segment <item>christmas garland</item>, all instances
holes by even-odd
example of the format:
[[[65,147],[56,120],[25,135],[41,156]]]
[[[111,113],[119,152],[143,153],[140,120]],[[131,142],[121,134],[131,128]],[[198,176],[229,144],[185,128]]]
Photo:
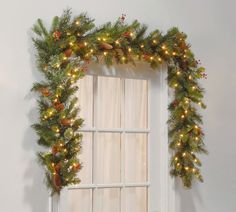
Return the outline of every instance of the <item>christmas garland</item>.
[[[198,83],[198,79],[207,77],[203,68],[199,65],[190,49],[190,45],[186,43],[186,35],[175,28],[171,29],[163,36],[158,29],[146,35],[147,27],[136,21],[129,25],[124,22],[125,14],[114,23],[109,22],[100,27],[95,27],[94,21],[84,14],[72,18],[70,10],[66,10],[61,17],[54,17],[50,31],[46,29],[40,18],[32,29],[37,35],[32,39],[37,50],[37,61],[39,70],[43,73],[45,81],[34,83],[32,90],[40,93],[38,101],[40,121],[32,126],[39,136],[38,144],[46,148],[46,152],[39,152],[38,157],[46,172],[47,184],[53,193],[60,193],[61,189],[71,184],[76,184],[80,182],[76,175],[82,167],[77,155],[81,152],[81,142],[82,136],[77,130],[82,127],[83,119],[78,118],[79,109],[76,105],[77,101],[75,93],[78,89],[76,82],[85,75],[89,61],[95,61],[105,63],[108,67],[115,63],[122,64],[133,63],[137,60],[145,61],[154,69],[164,63],[168,65],[168,86],[174,90],[174,98],[169,107],[170,115],[168,123],[169,127],[169,146],[173,153],[171,160],[171,175],[181,178],[185,187],[191,187],[193,179],[203,180],[198,166],[202,166],[197,154],[206,152],[203,141],[204,134],[201,127],[202,121],[196,107],[206,108],[202,101],[203,95],[203,90]]]

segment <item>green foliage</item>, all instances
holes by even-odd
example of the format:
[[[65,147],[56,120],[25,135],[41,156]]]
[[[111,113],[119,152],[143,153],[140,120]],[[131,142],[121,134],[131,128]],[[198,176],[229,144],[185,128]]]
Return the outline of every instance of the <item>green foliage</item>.
[[[162,35],[158,29],[146,35],[147,26],[141,24],[136,20],[130,24],[126,24],[119,19],[114,23],[109,22],[99,27],[95,27],[94,20],[90,18],[84,13],[72,18],[70,10],[66,10],[61,16],[53,19],[51,27],[48,31],[39,18],[33,29],[36,36],[32,39],[38,52],[37,59],[39,69],[43,74],[46,80],[34,84],[32,90],[41,93],[38,102],[40,117],[39,123],[32,125],[39,137],[38,144],[44,146],[47,150],[38,154],[39,161],[44,166],[48,186],[52,192],[60,193],[61,189],[71,184],[76,184],[80,182],[76,173],[81,169],[82,165],[77,156],[80,154],[82,136],[77,130],[83,126],[83,119],[78,117],[79,109],[76,105],[78,99],[74,96],[78,88],[75,83],[85,75],[87,61],[104,62],[108,67],[116,63],[122,64],[133,63],[139,59],[148,63],[155,69],[164,63],[168,64],[168,84],[174,91],[174,98],[169,106],[170,116],[168,123],[169,127],[170,147],[173,151],[173,156],[171,160],[171,174],[182,179],[184,186],[190,188],[194,178],[202,181],[200,170],[201,162],[197,157],[197,153],[207,153],[203,141],[204,134],[201,127],[202,120],[197,111],[197,107],[206,108],[202,101],[203,95],[203,89],[199,86],[198,79],[205,77],[204,68],[200,67],[190,49],[190,45],[186,43],[186,35],[175,28],[170,29],[166,35]]]

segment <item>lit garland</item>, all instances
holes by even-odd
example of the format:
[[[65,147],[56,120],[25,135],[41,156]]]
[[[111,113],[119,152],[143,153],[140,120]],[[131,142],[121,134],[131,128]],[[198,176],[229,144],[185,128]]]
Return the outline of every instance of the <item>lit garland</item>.
[[[204,68],[200,67],[186,41],[186,35],[175,28],[168,31],[166,35],[162,35],[157,29],[146,36],[145,33],[147,28],[136,21],[129,25],[124,23],[125,15],[113,24],[109,22],[99,28],[95,28],[93,21],[86,14],[82,14],[72,19],[70,10],[66,10],[61,17],[55,17],[49,31],[45,28],[40,18],[33,29],[37,36],[33,40],[38,53],[38,67],[45,77],[45,81],[34,84],[33,90],[39,92],[40,96],[38,101],[40,113],[40,123],[32,125],[39,136],[38,143],[50,150],[38,153],[40,161],[45,169],[47,178],[47,184],[52,191],[59,193],[63,187],[81,182],[76,176],[82,166],[77,157],[81,150],[81,135],[77,130],[82,127],[83,121],[78,115],[77,98],[73,97],[78,88],[75,83],[85,75],[86,65],[89,61],[102,61],[109,66],[115,63],[122,64],[133,63],[137,60],[141,60],[150,64],[152,68],[156,68],[165,62],[168,66],[168,81],[169,87],[174,89],[174,99],[169,106],[170,116],[168,123],[169,127],[170,147],[174,152],[171,162],[171,175],[180,177],[186,187],[190,187],[194,178],[202,180],[199,168],[201,163],[196,153],[207,153],[204,147],[203,138],[204,134],[201,127],[202,122],[201,117],[197,112],[197,107],[206,108],[202,101],[203,95],[203,90],[198,83],[198,79],[205,78]]]

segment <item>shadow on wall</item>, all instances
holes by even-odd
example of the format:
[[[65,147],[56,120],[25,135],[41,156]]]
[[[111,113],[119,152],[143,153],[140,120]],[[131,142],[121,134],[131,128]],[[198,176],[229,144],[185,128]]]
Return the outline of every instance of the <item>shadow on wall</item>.
[[[193,183],[193,185],[191,189],[185,189],[182,184],[178,179],[175,184],[176,196],[177,196],[176,201],[177,201],[176,204],[178,206],[177,211],[184,212],[200,212],[196,210],[196,205],[203,205],[203,201],[201,195],[199,194],[198,183]]]
[[[48,211],[49,205],[48,207],[49,199],[49,193],[43,183],[44,179],[44,173],[42,169],[37,162],[36,153],[42,150],[37,144],[37,138],[35,134],[33,129],[29,125],[25,133],[23,144],[23,148],[26,153],[28,153],[29,161],[28,166],[25,172],[24,178],[27,183],[24,188],[24,201],[28,204],[31,209],[30,211],[35,212],[44,212]],[[32,36],[31,31],[28,35],[28,39],[30,59],[32,74],[36,81],[43,79],[42,78],[35,65],[36,58],[35,57],[35,51],[32,42],[31,38]],[[28,112],[28,117],[30,125],[37,122],[38,116],[38,112],[35,106]],[[29,91],[24,100],[28,102],[33,99],[36,100],[36,95]]]

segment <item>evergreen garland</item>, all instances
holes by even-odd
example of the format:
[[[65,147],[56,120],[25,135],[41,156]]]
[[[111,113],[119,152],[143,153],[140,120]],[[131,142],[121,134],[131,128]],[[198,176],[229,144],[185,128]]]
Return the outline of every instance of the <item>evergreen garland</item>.
[[[79,109],[76,105],[77,99],[74,94],[78,89],[76,82],[84,76],[89,61],[104,62],[109,66],[115,63],[122,64],[133,63],[137,60],[145,61],[154,69],[164,63],[168,64],[168,84],[174,91],[174,98],[169,107],[170,115],[168,123],[169,127],[170,148],[174,153],[171,159],[171,175],[181,178],[185,187],[191,187],[193,179],[203,180],[198,167],[202,165],[196,154],[201,153],[207,153],[203,141],[204,134],[201,127],[202,121],[201,117],[197,111],[197,107],[206,108],[202,101],[203,95],[203,90],[198,83],[198,79],[207,77],[203,68],[199,65],[190,49],[190,45],[186,43],[186,35],[175,28],[170,29],[164,36],[158,29],[146,35],[147,27],[135,21],[128,25],[124,21],[124,15],[114,23],[109,22],[100,27],[95,27],[93,20],[83,13],[73,18],[70,10],[66,10],[60,18],[56,16],[53,20],[51,27],[48,31],[39,18],[33,29],[36,35],[33,39],[34,44],[37,50],[37,58],[38,68],[44,76],[45,80],[34,84],[32,90],[40,93],[38,101],[40,121],[32,126],[39,136],[38,144],[45,147],[47,151],[38,153],[39,160],[46,172],[47,184],[53,193],[60,193],[61,189],[71,184],[76,184],[80,182],[76,175],[82,166],[78,158],[81,148],[82,135],[77,131],[83,125],[83,119],[78,118]]]

